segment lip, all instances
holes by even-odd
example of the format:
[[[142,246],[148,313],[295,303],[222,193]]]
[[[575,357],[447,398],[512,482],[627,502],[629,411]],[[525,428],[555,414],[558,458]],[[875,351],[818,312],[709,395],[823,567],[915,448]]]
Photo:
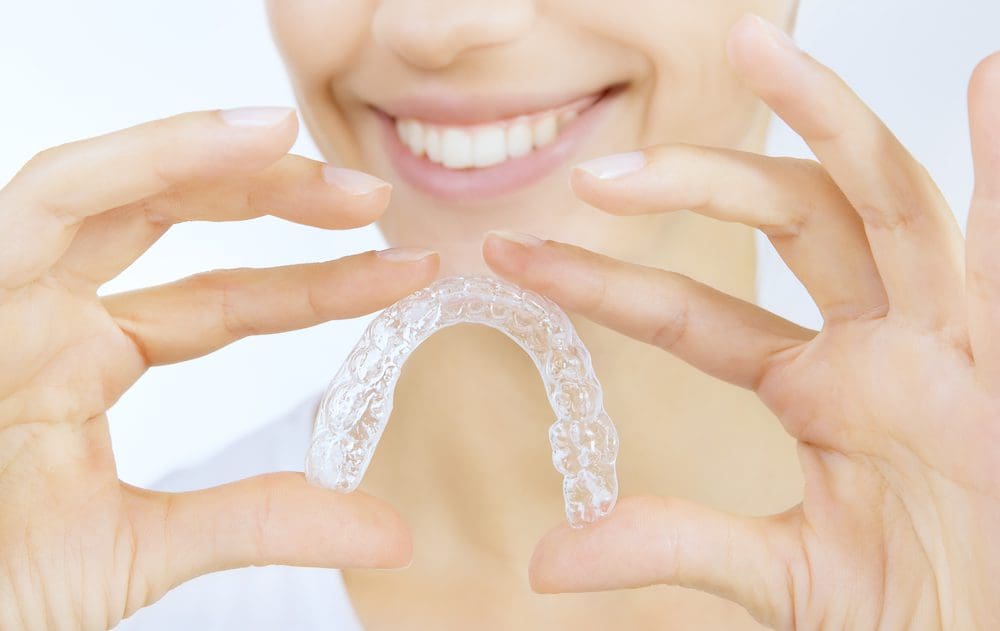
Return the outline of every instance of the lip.
[[[374,108],[396,119],[412,118],[428,124],[462,126],[486,124],[558,108],[583,99],[602,96],[615,86],[561,97],[549,95],[536,96],[504,94],[488,95],[470,95],[430,88],[422,90],[423,94],[382,104]]]
[[[397,135],[394,117],[378,108],[372,108],[379,121],[388,156],[393,167],[405,182],[426,193],[448,201],[464,201],[493,197],[509,193],[544,178],[571,157],[604,118],[622,88],[616,86],[599,91],[597,100],[564,127],[554,141],[522,157],[510,159],[489,168],[450,169],[413,154]],[[423,122],[448,125],[488,123],[535,111],[556,108],[571,101],[564,99],[558,102],[549,101],[532,111],[524,107],[525,100],[500,102],[490,105],[485,102],[472,103],[456,117],[450,114],[457,112],[458,101],[411,101],[408,106],[401,103],[390,111],[396,116],[417,118]]]

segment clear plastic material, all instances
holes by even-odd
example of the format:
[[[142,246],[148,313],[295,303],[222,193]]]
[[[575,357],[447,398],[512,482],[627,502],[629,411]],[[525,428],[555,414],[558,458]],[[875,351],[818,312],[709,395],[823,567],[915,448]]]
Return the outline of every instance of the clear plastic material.
[[[612,422],[604,410],[602,389],[592,367],[591,358],[566,314],[554,303],[534,293],[492,277],[447,277],[397,302],[374,319],[328,387],[319,407],[305,469],[311,483],[343,492],[353,491],[360,483],[392,411],[394,389],[404,362],[416,347],[439,329],[464,322],[486,325],[503,332],[528,353],[542,376],[548,399],[557,418],[548,430],[554,466],[562,474],[566,514],[570,525],[577,528],[609,514],[617,499],[618,487],[615,464],[618,452],[618,435]]]

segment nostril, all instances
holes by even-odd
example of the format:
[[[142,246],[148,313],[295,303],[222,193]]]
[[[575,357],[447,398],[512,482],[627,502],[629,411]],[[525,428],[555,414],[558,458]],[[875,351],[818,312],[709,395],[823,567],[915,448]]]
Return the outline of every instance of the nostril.
[[[535,16],[534,2],[530,0],[463,0],[459,3],[440,0],[387,0],[379,5],[373,17],[373,37],[378,44],[390,50],[410,64],[424,69],[435,70],[451,65],[464,51],[509,43],[521,37],[531,29]]]

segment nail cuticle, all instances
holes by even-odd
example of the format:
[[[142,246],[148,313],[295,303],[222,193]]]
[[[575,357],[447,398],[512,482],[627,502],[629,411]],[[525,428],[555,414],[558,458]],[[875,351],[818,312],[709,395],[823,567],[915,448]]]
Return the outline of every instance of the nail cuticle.
[[[398,262],[407,263],[421,261],[435,254],[434,250],[416,247],[395,247],[376,252],[378,258],[392,262]]]
[[[240,107],[228,109],[219,110],[218,114],[225,124],[235,127],[273,127],[282,123],[293,113],[294,109],[289,107]]]

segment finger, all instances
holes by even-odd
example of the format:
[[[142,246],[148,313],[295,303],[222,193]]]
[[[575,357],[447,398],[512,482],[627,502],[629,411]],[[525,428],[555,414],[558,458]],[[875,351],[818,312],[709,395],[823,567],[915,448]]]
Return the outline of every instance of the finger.
[[[561,525],[546,535],[537,545],[530,564],[529,577],[534,591],[545,593],[585,592],[668,584],[684,586],[712,593],[742,605],[761,623],[778,626],[789,618],[790,597],[786,580],[788,559],[793,549],[780,526],[765,519],[732,516],[681,499],[637,498],[622,499],[608,517],[583,529],[574,529]]]
[[[336,167],[295,155],[286,155],[259,173],[173,189],[89,218],[83,223],[70,246],[53,268],[60,277],[80,280],[89,285],[100,285],[118,274],[162,236],[172,224],[191,220],[228,221],[244,220],[271,215],[302,224],[330,229],[353,228],[371,223],[383,212],[390,198],[390,184],[361,172]]]
[[[484,259],[494,271],[526,288],[542,293],[568,309],[639,340],[664,348],[703,371],[732,383],[755,390],[775,361],[813,337],[814,333],[757,307],[675,273],[622,262],[572,246],[551,241],[534,243],[525,235],[490,233],[484,244]]]
[[[969,89],[969,112],[975,175],[975,187],[968,219],[967,262],[968,313],[970,336],[978,372],[993,383],[1000,382],[1000,336],[997,332],[997,324],[1000,320],[1000,250],[997,246],[1000,241],[1000,53],[996,53],[980,63],[973,75]]]
[[[681,145],[651,147],[642,152],[602,158],[583,164],[572,173],[572,187],[580,198],[600,208],[619,214],[657,213],[686,209],[725,221],[742,223],[762,230],[813,297],[827,322],[882,311],[887,299],[860,220],[825,170],[814,161],[768,157],[745,152]],[[628,159],[641,168],[616,176],[616,166]]]
[[[204,355],[244,337],[303,328],[333,319],[357,317],[388,305],[432,281],[438,269],[438,255],[427,250],[397,249],[380,253],[368,252],[329,262],[262,269],[239,269],[208,272],[165,285],[105,297],[103,301],[106,309],[134,342],[149,366],[181,361]]]
[[[963,320],[963,243],[960,231],[944,199],[925,169],[913,158],[872,111],[853,92],[836,74],[796,48],[783,32],[759,18],[748,16],[735,25],[729,40],[730,61],[751,89],[757,94],[806,141],[862,219],[889,299],[890,313],[898,313],[918,323],[938,328]]]
[[[164,591],[184,581],[206,573],[242,567],[274,564],[334,568],[389,568],[402,566],[409,562],[413,550],[408,529],[396,512],[384,502],[360,492],[341,494],[307,484],[302,473],[285,472],[264,475],[204,490],[173,494],[131,489],[134,509],[133,521],[144,527],[146,537],[162,531],[162,560],[138,569],[150,574],[142,578]]]
[[[236,110],[187,113],[43,151],[25,165],[0,193],[0,232],[5,238],[5,248],[0,251],[0,287],[11,288],[25,284],[47,270],[64,252],[83,219],[190,181],[201,181],[257,171],[278,160],[290,148],[297,132],[297,121],[290,108],[248,108]]]

